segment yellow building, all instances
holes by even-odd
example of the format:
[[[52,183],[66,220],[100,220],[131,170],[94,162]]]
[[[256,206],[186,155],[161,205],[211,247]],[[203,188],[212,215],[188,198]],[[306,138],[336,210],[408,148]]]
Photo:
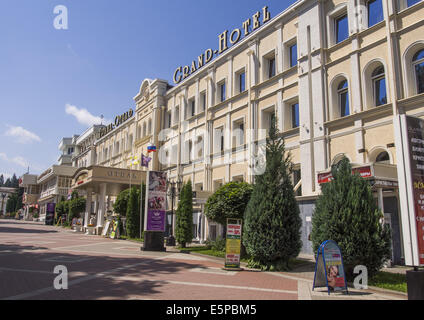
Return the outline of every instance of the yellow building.
[[[253,182],[256,173],[254,163],[258,147],[275,117],[295,164],[293,179],[303,221],[303,252],[312,253],[311,243],[308,239],[315,199],[320,192],[320,183],[327,181],[330,166],[346,156],[373,186],[376,199],[393,231],[393,261],[399,263],[402,257],[396,163],[396,149],[393,122],[394,113],[423,116],[424,86],[424,1],[408,0],[335,0],[331,1],[299,0],[284,11],[274,15],[270,8],[262,8],[244,21],[240,21],[237,29],[224,31],[217,38],[217,42],[197,57],[189,57],[181,66],[176,66],[172,87],[166,80],[144,80],[134,100],[136,105],[132,118],[121,123],[96,142],[97,166],[142,170],[141,167],[131,168],[130,156],[147,154],[147,145],[156,145],[159,151],[154,154],[149,169],[166,171],[170,180],[191,180],[198,195],[194,221],[196,228],[193,236],[199,240],[218,237],[222,228],[207,220],[202,213],[205,197],[223,184],[235,180]]]

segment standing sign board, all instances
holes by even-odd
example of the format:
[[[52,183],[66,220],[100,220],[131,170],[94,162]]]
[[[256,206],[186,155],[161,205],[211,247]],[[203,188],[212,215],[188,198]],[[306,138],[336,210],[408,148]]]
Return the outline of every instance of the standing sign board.
[[[47,203],[46,208],[46,213],[45,224],[48,225],[53,225],[54,223],[55,208],[56,204],[54,203]]]
[[[346,279],[345,276],[342,255],[340,249],[335,241],[331,240],[327,240],[321,244],[318,250],[316,263],[314,280],[313,289],[316,287],[328,287],[328,294],[330,294],[330,290],[339,291],[344,291],[348,292]]]
[[[240,257],[241,243],[242,219],[227,219],[226,247],[225,264],[225,268],[234,269],[240,269]]]
[[[112,239],[119,238],[119,224],[118,220],[114,220],[112,223],[112,230],[110,234],[110,238]]]
[[[167,188],[166,182],[167,178],[166,172],[149,171],[148,175],[148,179],[147,200],[148,201],[147,208],[147,224],[145,230],[148,231],[154,231],[165,232],[166,204],[167,194],[166,196]]]
[[[403,142],[406,150],[404,166],[405,170],[406,186],[407,192],[399,192],[407,194],[407,199],[403,205],[402,212],[402,224],[404,229],[405,255],[407,265],[420,266],[424,266],[424,121],[419,118],[408,116],[404,116],[403,126],[406,128],[406,135],[403,136],[408,140]]]

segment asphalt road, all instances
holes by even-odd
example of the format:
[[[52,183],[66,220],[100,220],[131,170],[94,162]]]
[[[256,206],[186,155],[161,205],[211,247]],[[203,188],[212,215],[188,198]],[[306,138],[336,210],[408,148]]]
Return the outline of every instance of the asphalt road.
[[[240,272],[223,271],[223,260],[203,256],[173,252],[145,252],[140,250],[141,244],[123,240],[115,240],[98,236],[89,236],[58,227],[46,226],[40,223],[11,220],[0,220],[0,300],[102,300],[106,299],[133,300],[201,300],[205,301],[228,300],[348,300],[356,299],[377,300],[406,300],[406,295],[393,294],[383,291],[349,289],[349,296],[339,293],[328,296],[326,288],[312,290],[313,270],[310,265],[298,268],[292,272],[262,272],[246,269]],[[67,273],[67,290],[53,284],[64,285],[65,269]],[[62,268],[56,274],[54,268]]]
[[[298,281],[293,279],[277,277],[271,274],[253,271],[231,272],[222,270],[223,262],[212,259],[174,252],[159,253],[140,251],[140,244],[123,240],[113,240],[98,236],[89,236],[66,229],[43,225],[39,223],[10,220],[0,220],[0,299],[12,300],[27,299],[45,300],[56,299],[80,299],[84,300],[101,299],[205,300],[291,300],[298,299]],[[55,278],[59,276],[56,282],[63,285],[63,269],[55,275],[54,270],[58,266],[65,266],[68,274],[68,289],[54,289]]]

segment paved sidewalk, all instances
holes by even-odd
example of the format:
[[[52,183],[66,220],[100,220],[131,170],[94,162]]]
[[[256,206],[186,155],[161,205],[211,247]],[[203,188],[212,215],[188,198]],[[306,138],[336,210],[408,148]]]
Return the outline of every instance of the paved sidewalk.
[[[277,277],[298,281],[298,299],[301,300],[407,300],[407,294],[400,292],[369,286],[368,290],[359,290],[349,286],[348,289],[349,294],[340,293],[340,292],[328,294],[327,288],[317,288],[312,291],[314,277],[315,265],[315,261],[313,255],[308,255],[300,254],[298,257],[299,260],[304,260],[305,264],[300,264],[291,271],[287,272],[264,272],[264,273]],[[224,259],[217,257],[210,257],[210,259],[224,263]],[[253,271],[254,270],[247,267],[247,264],[242,262],[241,265],[245,270]],[[191,255],[197,255],[205,257],[205,255],[195,253],[191,253]],[[179,249],[173,248],[174,251]],[[387,271],[386,268],[382,271]]]

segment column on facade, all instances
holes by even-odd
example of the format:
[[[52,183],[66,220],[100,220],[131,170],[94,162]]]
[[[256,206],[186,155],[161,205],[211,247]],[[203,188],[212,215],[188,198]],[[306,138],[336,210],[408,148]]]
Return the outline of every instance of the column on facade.
[[[249,43],[249,49],[247,53],[248,57],[248,72],[246,73],[248,77],[247,84],[248,82],[248,121],[247,119],[249,129],[247,137],[248,167],[248,182],[253,184],[254,174],[253,176],[254,164],[254,144],[255,138],[254,127],[255,129],[254,120],[254,103],[251,102],[252,96],[251,87],[256,85],[257,81],[257,71],[256,73],[257,65],[256,67],[257,58],[256,41],[252,41],[254,42]]]
[[[84,227],[86,228],[88,226],[90,217],[91,215],[91,211],[92,193],[92,188],[87,188],[86,208],[85,211]]]
[[[104,183],[100,184],[100,194],[98,195],[98,199],[99,203],[97,217],[97,227],[102,227],[104,223],[104,218],[106,210],[106,185],[107,184]]]

